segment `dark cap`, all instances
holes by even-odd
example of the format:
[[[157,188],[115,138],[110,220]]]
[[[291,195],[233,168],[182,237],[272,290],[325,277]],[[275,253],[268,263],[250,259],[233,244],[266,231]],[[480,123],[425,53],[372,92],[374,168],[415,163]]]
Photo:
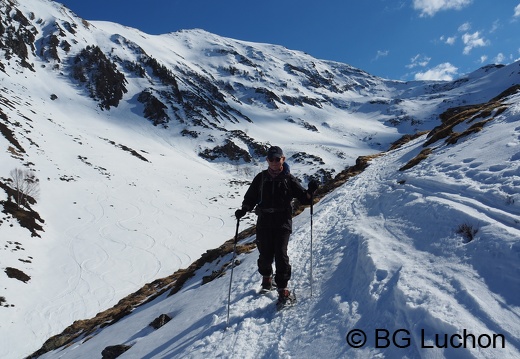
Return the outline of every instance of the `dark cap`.
[[[280,158],[285,157],[281,148],[277,146],[273,146],[269,148],[267,155],[268,158]]]

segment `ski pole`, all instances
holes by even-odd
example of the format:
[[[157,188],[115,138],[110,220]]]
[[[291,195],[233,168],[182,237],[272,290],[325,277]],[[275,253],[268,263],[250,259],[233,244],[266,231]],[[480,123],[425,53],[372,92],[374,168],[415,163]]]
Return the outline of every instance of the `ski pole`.
[[[240,219],[237,219],[236,232],[234,240],[233,253],[231,270],[229,288],[228,295],[227,316],[227,322],[226,327],[230,326],[229,325],[230,313],[230,309],[231,291],[232,285],[233,271],[235,266],[236,254],[237,240],[238,242],[239,225]]]
[[[313,292],[313,194],[311,194],[310,216],[310,229],[311,233],[310,248],[310,295],[312,298]]]

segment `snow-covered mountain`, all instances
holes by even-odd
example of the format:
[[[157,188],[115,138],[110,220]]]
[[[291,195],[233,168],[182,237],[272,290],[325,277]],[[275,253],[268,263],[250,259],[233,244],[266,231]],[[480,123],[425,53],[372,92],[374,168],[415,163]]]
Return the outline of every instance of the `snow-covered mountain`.
[[[322,353],[332,357],[517,357],[520,351],[519,267],[518,261],[520,158],[519,96],[520,62],[505,66],[487,66],[453,82],[401,82],[378,78],[345,64],[317,59],[276,45],[252,43],[220,37],[198,29],[155,36],[109,22],[85,21],[58,3],[46,0],[0,1],[0,149],[0,203],[4,212],[0,221],[0,357],[21,358],[37,351],[45,357],[97,358],[108,345],[126,345],[126,358],[179,357],[314,357]],[[284,148],[293,173],[305,183],[312,177],[327,183],[363,156],[374,156],[366,170],[326,196],[314,207],[314,296],[309,297],[309,213],[305,210],[296,220],[290,249],[300,302],[295,310],[273,314],[270,297],[256,298],[252,293],[259,283],[252,235],[245,235],[241,243],[253,252],[241,254],[235,272],[229,328],[224,331],[229,274],[201,285],[202,279],[227,272],[231,254],[207,258],[191,278],[179,272],[234,236],[236,222],[233,216],[252,177],[263,168],[266,149],[274,143]],[[505,349],[437,347],[435,340],[465,330],[477,335],[504,334]],[[39,180],[39,196],[17,209],[11,173],[15,169],[27,170]],[[377,329],[409,331],[410,346],[378,348],[373,335]],[[366,348],[351,349],[344,338],[353,328],[363,329],[370,337]],[[378,157],[404,135],[430,132]],[[164,313],[171,321],[154,331],[148,324]],[[85,320],[107,310],[101,324]],[[256,219],[251,215],[239,224],[247,230]],[[70,335],[51,338],[73,324]],[[425,347],[421,348],[421,333],[425,332]]]

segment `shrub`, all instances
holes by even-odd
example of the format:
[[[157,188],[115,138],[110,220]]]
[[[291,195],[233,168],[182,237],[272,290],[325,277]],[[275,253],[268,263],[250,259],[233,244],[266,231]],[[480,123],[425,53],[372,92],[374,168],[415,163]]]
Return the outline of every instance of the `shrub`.
[[[16,168],[10,172],[10,179],[13,185],[16,195],[15,201],[18,207],[25,206],[27,202],[35,201],[39,194],[40,187],[39,186],[39,179],[35,176],[33,172]]]
[[[478,231],[479,230],[475,228],[474,229],[472,225],[468,224],[463,224],[459,225],[456,231],[456,233],[460,235],[464,238],[465,242],[466,243],[467,243],[471,242]]]
[[[9,278],[13,278],[21,281],[25,283],[26,283],[32,278],[20,270],[11,267],[7,267],[5,270],[5,272]]]
[[[72,68],[72,75],[74,79],[86,84],[92,98],[96,99],[100,102],[99,107],[104,110],[108,110],[112,107],[117,107],[124,94],[128,92],[125,86],[127,81],[123,73],[118,70],[116,64],[107,58],[106,56],[98,46],[87,46],[74,58]]]

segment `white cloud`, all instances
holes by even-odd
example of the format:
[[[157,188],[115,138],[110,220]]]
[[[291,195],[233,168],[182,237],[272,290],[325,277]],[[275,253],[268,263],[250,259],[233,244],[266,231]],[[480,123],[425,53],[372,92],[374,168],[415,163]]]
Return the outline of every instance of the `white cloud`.
[[[378,50],[376,56],[373,60],[374,61],[376,61],[383,57],[384,57],[388,56],[389,52],[388,50]]]
[[[411,69],[417,67],[426,67],[430,61],[432,57],[428,57],[424,55],[418,54],[412,58],[411,57],[411,62],[408,66],[407,64],[406,67]]]
[[[491,33],[493,33],[499,29],[501,25],[499,20],[495,20],[492,25],[490,32]]]
[[[514,8],[514,15],[512,16],[516,17],[520,17],[520,4],[518,5]]]
[[[451,81],[457,73],[458,68],[454,66],[448,62],[446,62],[424,72],[420,72],[415,74],[415,80],[438,80]]]
[[[497,64],[502,63],[503,63],[506,58],[506,57],[503,53],[499,53],[493,60],[493,63]]]
[[[438,12],[443,10],[456,9],[460,9],[472,3],[473,0],[413,0],[413,8],[420,11],[420,17],[429,16],[434,16]]]
[[[487,61],[488,57],[487,55],[482,55],[480,58],[480,63],[485,63]]]
[[[455,42],[457,38],[457,36],[445,37],[447,36],[441,36],[440,40],[445,43],[449,45],[453,45]]]
[[[471,24],[468,22],[466,22],[459,26],[458,31],[461,32],[466,32],[470,30],[471,28]]]
[[[468,33],[463,34],[462,37],[463,42],[465,45],[463,52],[466,55],[470,53],[473,48],[479,47],[483,47],[489,45],[489,42],[482,37],[481,36],[479,31],[476,32],[472,34]]]

